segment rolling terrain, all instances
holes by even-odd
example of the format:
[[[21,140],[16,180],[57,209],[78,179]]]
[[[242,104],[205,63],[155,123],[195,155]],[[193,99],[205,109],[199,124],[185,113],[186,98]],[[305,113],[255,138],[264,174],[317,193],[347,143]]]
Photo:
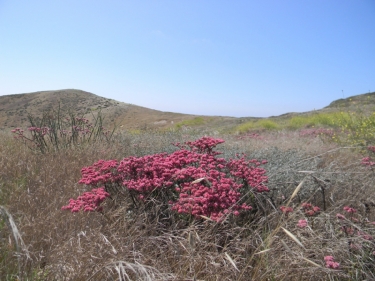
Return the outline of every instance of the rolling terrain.
[[[80,90],[70,89],[63,90],[44,91],[29,93],[0,96],[0,130],[7,130],[19,127],[26,128],[29,124],[28,119],[28,115],[39,116],[44,112],[61,107],[62,112],[72,111],[77,115],[85,115],[89,118],[94,113],[100,110],[105,119],[104,123],[110,126],[116,125],[118,128],[130,130],[155,129],[179,128],[183,126],[208,127],[215,130],[223,130],[232,128],[242,123],[262,119],[253,117],[241,117],[241,118],[221,116],[201,116],[159,111],[98,96],[94,94]],[[316,113],[343,110],[353,110],[359,108],[366,111],[373,111],[375,106],[375,92],[374,92],[336,100],[326,107],[315,111]],[[281,120],[290,118],[297,115],[305,115],[312,112],[305,112],[303,113],[286,113],[279,116],[273,116],[268,118],[272,120]]]

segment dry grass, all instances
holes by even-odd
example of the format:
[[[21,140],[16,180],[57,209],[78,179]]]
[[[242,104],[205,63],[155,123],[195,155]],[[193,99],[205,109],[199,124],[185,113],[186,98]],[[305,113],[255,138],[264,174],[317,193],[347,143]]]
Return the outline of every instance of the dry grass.
[[[349,280],[374,280],[374,243],[358,235],[351,236],[339,229],[351,227],[358,231],[375,235],[375,226],[364,221],[375,222],[375,196],[373,184],[374,176],[373,172],[358,165],[362,157],[352,149],[337,147],[318,138],[302,138],[292,132],[276,132],[264,134],[263,139],[239,139],[234,136],[221,136],[227,141],[222,147],[225,157],[233,157],[237,153],[245,152],[257,158],[270,160],[266,167],[269,173],[271,193],[255,196],[255,211],[236,218],[228,217],[223,223],[216,223],[207,219],[188,221],[166,216],[155,216],[152,211],[130,210],[125,202],[106,201],[104,215],[99,213],[69,213],[60,209],[71,197],[75,197],[84,191],[84,186],[76,184],[80,178],[80,169],[100,159],[122,158],[131,155],[142,155],[173,150],[172,142],[192,140],[199,136],[185,133],[149,133],[118,136],[112,145],[98,145],[42,155],[33,153],[14,141],[6,134],[0,135],[0,205],[4,206],[13,217],[26,248],[14,248],[15,239],[7,223],[0,224],[0,280],[7,280]],[[349,205],[359,210],[355,218],[362,218],[360,222],[336,219],[336,213],[343,213],[342,207]],[[307,218],[299,206],[306,200],[324,209],[319,215]],[[340,269],[336,270],[325,268],[324,258],[331,254],[340,264]],[[279,206],[288,204],[294,208],[294,212],[287,215],[280,213]],[[296,227],[299,219],[308,219],[308,228]]]

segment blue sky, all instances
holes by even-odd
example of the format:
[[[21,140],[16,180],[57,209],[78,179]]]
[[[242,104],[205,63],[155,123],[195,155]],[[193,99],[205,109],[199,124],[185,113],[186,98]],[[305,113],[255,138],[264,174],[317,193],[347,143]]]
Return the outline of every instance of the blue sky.
[[[300,112],[322,108],[335,99],[375,91],[375,0],[369,0],[261,0],[161,0],[105,1],[85,0],[37,1],[0,0],[0,95],[72,88],[91,92],[97,95],[158,110],[194,114],[244,117],[249,116],[265,117],[290,112]]]

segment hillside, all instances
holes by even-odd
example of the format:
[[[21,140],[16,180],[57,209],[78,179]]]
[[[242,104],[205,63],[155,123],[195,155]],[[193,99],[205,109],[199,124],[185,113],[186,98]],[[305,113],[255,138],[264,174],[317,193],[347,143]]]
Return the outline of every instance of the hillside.
[[[130,130],[155,129],[163,129],[187,126],[204,127],[209,127],[214,130],[227,130],[246,122],[257,120],[263,118],[248,117],[234,118],[236,117],[213,116],[201,116],[159,111],[98,96],[94,94],[80,90],[70,89],[63,90],[44,91],[29,93],[0,96],[0,130],[7,130],[18,127],[26,128],[29,124],[28,119],[28,114],[35,116],[39,116],[44,112],[58,108],[59,103],[63,112],[72,111],[77,115],[85,115],[89,118],[94,113],[100,110],[105,118],[105,125],[111,127],[114,123],[118,128]],[[374,111],[375,105],[375,92],[372,92],[333,101],[327,107],[314,111],[314,113],[325,112],[329,112],[341,110],[355,110],[360,109],[366,111]],[[269,118],[273,120],[285,120],[297,115],[305,115],[313,113],[307,112],[297,113],[293,112],[271,117]]]
[[[60,103],[62,111],[66,112],[69,110],[73,111],[78,115],[85,115],[90,118],[90,113],[101,110],[107,124],[115,124],[120,127],[126,129],[161,128],[171,127],[180,122],[196,118],[198,116],[159,111],[146,108],[101,97],[88,92],[72,89],[67,90],[45,91],[30,93],[0,96],[0,130],[4,130],[19,127],[25,127],[29,125],[27,116],[30,114],[34,116],[42,115],[40,113],[53,109],[57,109]]]
[[[344,99],[339,99],[332,102],[326,107],[324,108],[335,108],[352,109],[361,105],[362,109],[368,109],[372,110],[374,105],[375,105],[375,92],[369,92],[369,93],[352,96],[349,97]]]

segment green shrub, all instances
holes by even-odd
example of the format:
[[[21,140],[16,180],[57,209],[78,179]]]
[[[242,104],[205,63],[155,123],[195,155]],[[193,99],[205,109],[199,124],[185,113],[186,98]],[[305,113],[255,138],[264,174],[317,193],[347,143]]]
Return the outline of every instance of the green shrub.
[[[340,112],[336,119],[334,124],[341,129],[341,133],[334,136],[334,140],[337,142],[347,144],[359,146],[366,146],[375,144],[375,113],[366,116],[366,115],[360,112]]]
[[[268,119],[260,119],[262,120],[253,121],[249,121],[244,123],[237,126],[233,129],[234,132],[243,133],[245,133],[252,130],[259,130],[263,129],[270,130],[279,129],[280,127],[280,125],[273,121]]]
[[[263,119],[263,120],[258,121],[255,125],[260,128],[265,128],[263,129],[271,130],[278,129],[280,126],[275,122],[271,120],[267,119]]]
[[[329,127],[334,127],[338,125],[334,121],[348,115],[347,113],[331,112],[329,113],[316,113],[311,115],[297,116],[292,117],[287,123],[287,127],[291,129],[298,129],[306,127],[318,126]]]
[[[256,128],[255,123],[254,121],[250,121],[246,122],[235,127],[234,130],[235,131],[240,133],[244,133],[248,131],[252,130]]]
[[[291,129],[297,129],[308,126],[309,125],[314,125],[310,122],[309,121],[307,116],[293,116],[289,121],[288,119],[287,127],[289,127]]]

